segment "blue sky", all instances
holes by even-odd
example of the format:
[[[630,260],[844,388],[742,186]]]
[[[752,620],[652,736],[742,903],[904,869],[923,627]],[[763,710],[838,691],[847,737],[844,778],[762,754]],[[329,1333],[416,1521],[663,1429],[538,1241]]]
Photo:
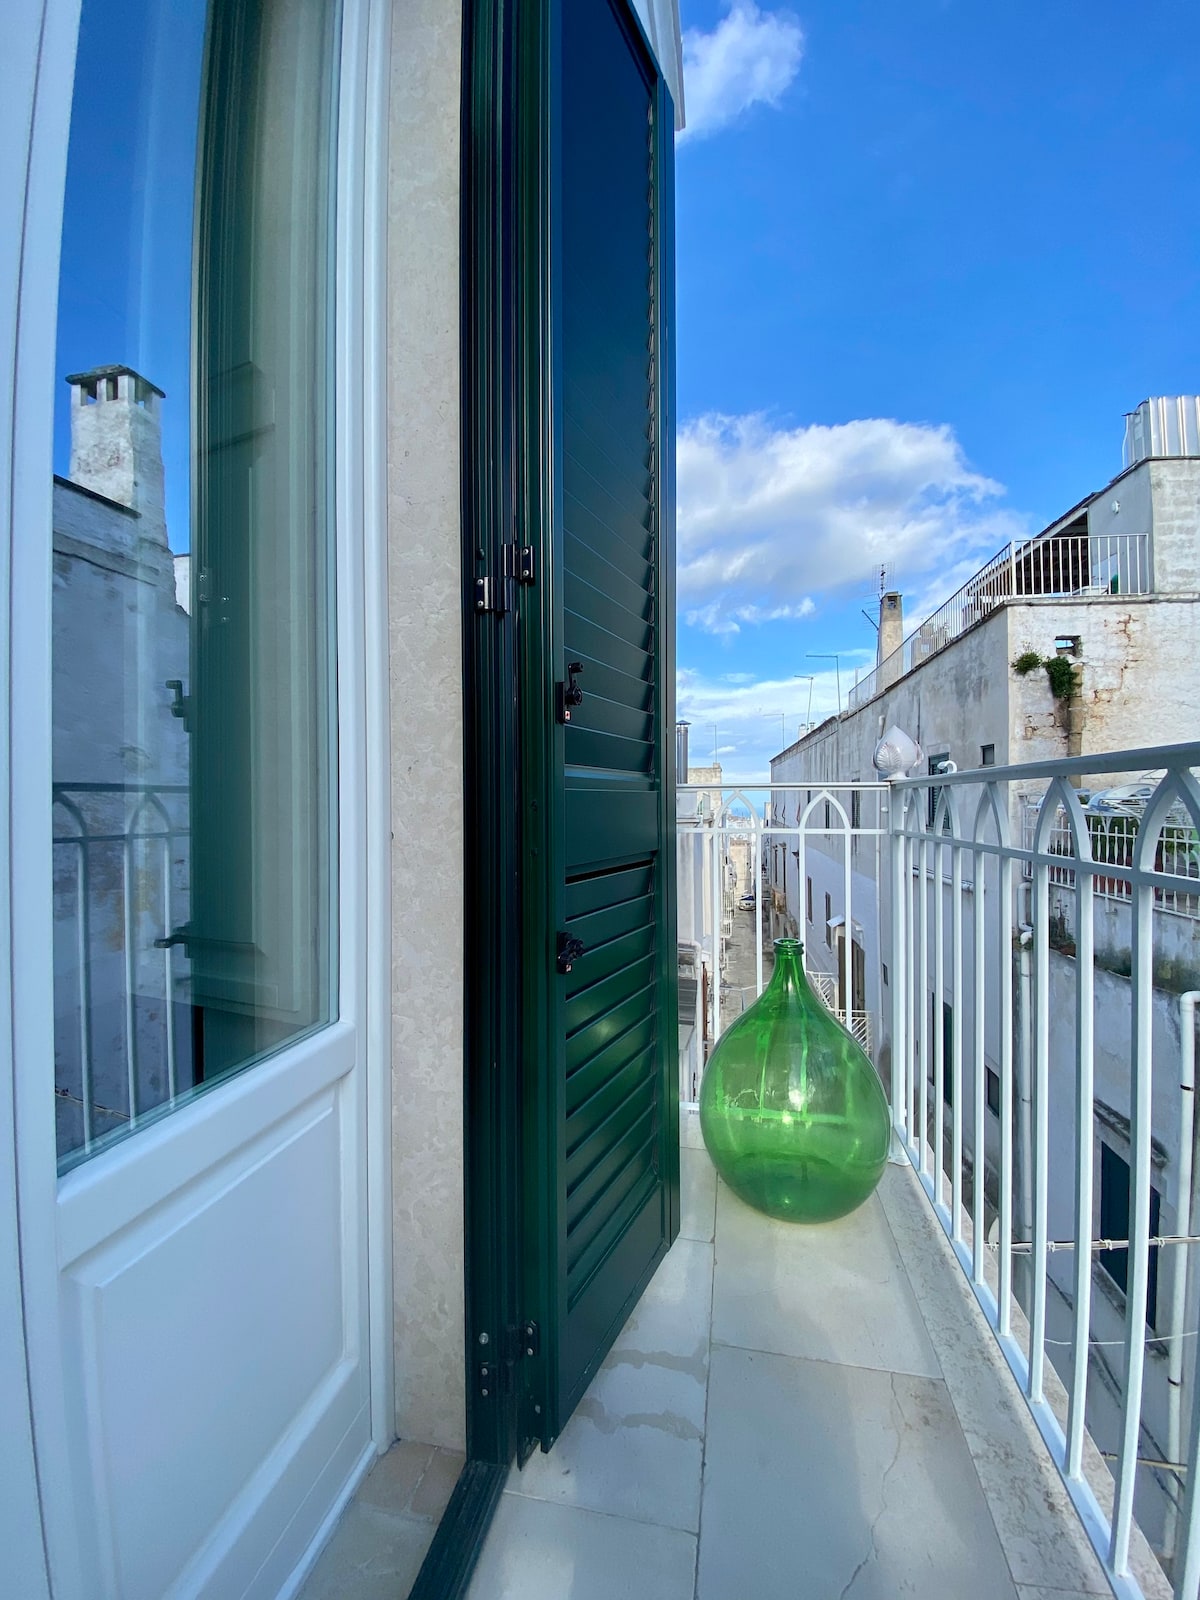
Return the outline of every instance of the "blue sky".
[[[883,561],[912,618],[940,603],[1006,539],[1036,530],[1120,471],[1123,414],[1148,395],[1200,391],[1200,7],[1173,0],[1133,9],[1104,0],[1021,0],[990,8],[965,0],[800,0],[791,6],[682,0],[688,129],[677,145],[680,714],[692,720],[694,759],[718,749],[730,773],[762,772],[784,725],[790,741],[806,714],[812,672],[814,718],[836,707],[834,664],[807,652],[841,652],[842,694],[874,656],[873,610]]]
[[[59,295],[57,377],[111,363],[131,366],[164,390],[163,435],[167,523],[172,547],[187,550],[190,476],[190,315],[193,200],[195,190],[196,136],[205,13],[203,0],[89,0],[82,10],[67,172]],[[69,390],[59,381],[56,399],[54,471],[68,473],[70,442]]]

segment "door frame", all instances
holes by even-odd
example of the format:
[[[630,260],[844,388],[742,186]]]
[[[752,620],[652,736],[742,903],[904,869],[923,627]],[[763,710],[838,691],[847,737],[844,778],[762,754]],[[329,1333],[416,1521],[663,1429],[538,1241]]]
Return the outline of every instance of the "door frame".
[[[37,1481],[38,1539],[55,1593],[87,1593],[88,1576],[81,1568],[66,1402],[59,1379],[63,1357],[57,1290],[63,1233],[84,1247],[91,1197],[101,1184],[117,1216],[146,1210],[146,1186],[168,1192],[184,1180],[175,1163],[182,1137],[214,1148],[270,1119],[276,1081],[329,1076],[318,1055],[357,1056],[364,1076],[363,1226],[371,1447],[309,1547],[314,1555],[361,1474],[394,1437],[391,1264],[389,703],[387,649],[385,384],[387,96],[390,10],[387,0],[343,0],[339,125],[335,311],[337,645],[339,809],[339,1019],[319,1033],[223,1084],[58,1180],[53,1096],[48,1092],[47,1063],[53,1060],[53,974],[45,953],[52,948],[50,541],[27,535],[52,526],[53,365],[63,202],[80,0],[47,0],[27,26],[38,38],[9,72],[28,118],[5,160],[27,168],[19,189],[6,179],[0,195],[19,204],[12,252],[0,256],[5,318],[13,314],[13,382],[0,404],[0,472],[10,588],[0,618],[0,661],[11,670],[1,687],[8,780],[0,811],[9,879],[3,910],[12,936],[0,969],[0,1010],[11,1014],[2,1050],[12,1071],[14,1160],[26,1372]]]

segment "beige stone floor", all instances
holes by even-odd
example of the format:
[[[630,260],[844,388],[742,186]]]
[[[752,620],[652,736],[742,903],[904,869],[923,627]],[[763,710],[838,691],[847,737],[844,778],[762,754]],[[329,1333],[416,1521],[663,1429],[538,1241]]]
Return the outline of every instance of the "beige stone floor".
[[[297,1600],[406,1600],[463,1464],[462,1454],[408,1442],[399,1442],[380,1458],[359,1487],[300,1593]]]
[[[1003,1361],[909,1168],[889,1166],[877,1195],[854,1216],[819,1229],[774,1223],[747,1209],[720,1183],[700,1143],[693,1113],[684,1112],[683,1230],[556,1446],[511,1474],[472,1583],[469,1600],[889,1600],[1079,1600],[1111,1593]],[[458,1471],[458,1457],[401,1444],[379,1463],[356,1495],[301,1600],[404,1600]]]

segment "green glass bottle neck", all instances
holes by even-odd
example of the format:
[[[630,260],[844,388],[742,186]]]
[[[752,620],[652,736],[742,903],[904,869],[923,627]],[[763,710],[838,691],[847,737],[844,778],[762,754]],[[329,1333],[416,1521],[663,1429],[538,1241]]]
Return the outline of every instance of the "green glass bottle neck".
[[[776,989],[788,988],[807,992],[808,986],[802,962],[803,946],[801,941],[793,939],[779,939],[774,942],[775,965],[770,987]]]

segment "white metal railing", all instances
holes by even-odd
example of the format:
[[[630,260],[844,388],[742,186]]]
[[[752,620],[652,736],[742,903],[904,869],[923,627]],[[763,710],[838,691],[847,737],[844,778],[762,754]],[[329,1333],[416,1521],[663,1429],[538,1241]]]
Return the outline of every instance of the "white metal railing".
[[[1196,887],[1188,892],[1159,888],[1155,890],[1155,909],[1177,917],[1197,918],[1200,914],[1200,837],[1179,805],[1163,824],[1155,852],[1155,865],[1175,875],[1196,880]],[[1104,794],[1082,800],[1093,861],[1097,864],[1125,868],[1132,864],[1142,811],[1140,804],[1113,802]],[[1051,888],[1075,889],[1074,836],[1069,815],[1061,803],[1055,806],[1046,836],[1047,850],[1062,860],[1050,869]],[[1097,897],[1127,904],[1131,896],[1130,879],[1122,873],[1095,875],[1093,888]],[[1023,845],[1031,850],[1042,812],[1043,796],[1022,795]],[[1151,781],[1121,787],[1153,790],[1161,774],[1153,774]],[[1060,900],[1066,926],[1070,928],[1070,896]],[[1024,863],[1024,876],[1031,879],[1032,863]]]
[[[969,581],[905,639],[902,645],[855,685],[848,698],[851,710],[862,705],[951,642],[999,606],[1013,599],[1077,595],[1140,595],[1150,593],[1148,537],[1143,534],[1102,535],[1070,534],[1010,543],[987,562]]]
[[[173,1000],[188,962],[170,933],[187,919],[189,834],[187,785],[79,782],[53,784],[56,1094],[78,1114],[64,1127],[60,1118],[60,1158],[91,1150],[97,1138],[117,1123],[136,1123],[140,1116],[173,1101],[190,1083],[190,1040],[179,1039]],[[98,1008],[97,993],[113,1001]]]
[[[760,785],[681,784],[678,793],[679,970],[681,981],[680,1095],[685,1104],[696,1102],[704,1062],[725,1026],[762,992],[774,964],[769,945],[776,936],[798,937],[803,941],[805,969],[818,994],[870,1053],[875,1050],[879,1001],[879,859],[885,840],[887,785],[876,783],[812,785],[767,782]]]
[[[1195,979],[1183,965],[1160,971],[1158,922],[1196,895],[1190,843],[1200,825],[1200,743],[1008,768],[923,776],[893,783],[886,868],[893,1115],[897,1132],[1000,1344],[1118,1597],[1200,1595],[1200,1504],[1194,1471],[1200,1438],[1196,1350],[1200,1328],[1200,1277],[1192,1260],[1200,1234],[1194,1179]],[[1089,821],[1079,790],[1152,769],[1157,775],[1119,849]],[[1100,906],[1114,897],[1127,909],[1129,943],[1123,968],[1104,960],[1096,932]],[[1070,951],[1054,946],[1054,907],[1070,897],[1073,935]],[[1046,786],[1031,828],[1018,790]]]
[[[873,1053],[874,1041],[871,1011],[864,1009],[848,1009],[841,1003],[837,975],[823,971],[811,970],[807,974],[812,986],[828,1008],[842,1023],[869,1055]]]

